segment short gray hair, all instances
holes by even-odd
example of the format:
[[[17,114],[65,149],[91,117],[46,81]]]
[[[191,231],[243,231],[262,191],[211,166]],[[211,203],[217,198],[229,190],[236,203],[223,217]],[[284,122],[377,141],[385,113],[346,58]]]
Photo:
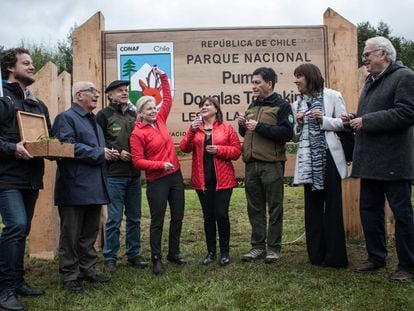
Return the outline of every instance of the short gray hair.
[[[137,114],[141,113],[143,109],[143,108],[147,103],[151,102],[155,103],[155,98],[152,96],[143,96],[141,97],[140,97],[136,104],[136,108]],[[140,121],[142,121],[142,118],[139,117],[139,114],[137,119]]]
[[[374,45],[378,47],[378,49],[385,51],[388,62],[392,63],[396,61],[396,58],[397,54],[395,49],[390,40],[386,38],[381,36],[376,36],[378,37],[373,37],[368,39],[365,43],[365,48],[369,45]]]

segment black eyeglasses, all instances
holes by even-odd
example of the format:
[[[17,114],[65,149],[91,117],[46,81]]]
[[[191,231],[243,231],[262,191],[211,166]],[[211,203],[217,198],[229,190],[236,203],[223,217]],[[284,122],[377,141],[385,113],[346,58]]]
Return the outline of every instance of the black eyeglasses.
[[[85,89],[77,91],[79,92],[89,92],[95,95],[97,94],[100,95],[100,91],[99,91],[95,88],[93,87],[92,87]]]
[[[383,50],[380,48],[378,48],[370,51],[368,51],[366,52],[361,55],[362,60],[367,59],[371,54],[372,53]]]

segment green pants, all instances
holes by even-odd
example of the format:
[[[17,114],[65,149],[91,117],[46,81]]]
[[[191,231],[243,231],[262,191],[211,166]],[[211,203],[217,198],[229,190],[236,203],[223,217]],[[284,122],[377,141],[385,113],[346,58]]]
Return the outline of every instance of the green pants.
[[[268,249],[276,251],[280,251],[281,247],[281,243],[283,220],[283,203],[284,187],[283,183],[284,167],[284,162],[265,162],[255,161],[246,163],[245,178],[245,189],[247,201],[247,209],[250,222],[252,227],[251,242],[253,248],[266,249],[266,240]],[[266,220],[266,208],[268,208],[269,218],[268,226]]]

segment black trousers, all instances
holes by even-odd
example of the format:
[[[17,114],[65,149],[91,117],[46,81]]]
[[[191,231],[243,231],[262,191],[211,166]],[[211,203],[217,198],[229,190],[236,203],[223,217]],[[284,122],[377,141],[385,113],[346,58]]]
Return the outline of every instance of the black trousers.
[[[361,179],[360,208],[361,221],[363,228],[368,256],[369,261],[381,264],[386,264],[387,252],[386,241],[384,206],[386,196],[395,219],[395,242],[398,259],[398,268],[409,272],[414,273],[414,231],[413,210],[411,200],[411,182],[406,180],[394,181],[383,181],[377,180]]]
[[[169,254],[179,254],[180,250],[179,249],[180,238],[184,213],[184,206],[185,202],[184,191],[184,186],[181,171],[179,171],[161,178],[155,181],[148,182],[146,192],[151,216],[150,233],[150,242],[152,258],[161,258],[161,247],[163,227],[167,204],[168,201],[171,215],[169,233]]]
[[[62,282],[76,280],[80,277],[92,276],[96,274],[96,270],[97,254],[94,245],[96,241],[99,230],[101,211],[101,205],[88,205],[84,206],[59,206],[60,225],[59,256],[59,271]]]
[[[218,228],[220,250],[221,254],[228,254],[229,252],[230,231],[229,210],[230,199],[232,194],[232,189],[216,190],[214,185],[207,187],[206,191],[198,190],[196,191],[198,195],[202,208],[204,219],[204,228],[206,239],[207,248],[208,252],[216,253],[216,228]]]
[[[336,267],[344,267],[348,265],[343,219],[342,206],[342,200],[341,179],[331,155],[328,149],[327,154],[326,173],[324,185],[324,190],[311,191],[312,186],[309,184],[304,185],[305,195],[305,225],[307,248],[310,261],[312,265],[318,265]]]

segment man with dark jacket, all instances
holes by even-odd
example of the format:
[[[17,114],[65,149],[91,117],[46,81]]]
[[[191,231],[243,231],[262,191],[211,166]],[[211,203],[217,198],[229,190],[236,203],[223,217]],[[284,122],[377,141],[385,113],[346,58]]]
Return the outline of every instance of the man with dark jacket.
[[[357,117],[349,123],[356,131],[355,149],[354,150],[352,176],[361,178],[360,201],[360,214],[365,237],[368,259],[356,268],[356,272],[362,273],[377,270],[386,265],[387,252],[386,245],[386,234],[384,224],[384,208],[386,197],[395,217],[395,236],[396,248],[399,262],[397,270],[390,275],[390,279],[396,281],[414,279],[414,233],[413,210],[411,202],[411,182],[414,178],[414,72],[396,62],[396,52],[390,41],[383,37],[375,37],[367,40],[362,56],[363,62],[369,74],[360,96]]]
[[[48,110],[45,104],[32,95],[27,87],[34,82],[35,69],[28,51],[20,48],[14,48],[3,52],[0,59],[3,78],[8,81],[3,81],[4,97],[0,98],[0,213],[4,226],[0,239],[0,310],[23,310],[25,306],[17,299],[16,294],[24,296],[39,296],[45,293],[41,290],[30,287],[24,280],[24,257],[26,238],[29,233],[35,205],[39,192],[43,187],[44,164],[43,159],[33,158],[25,148],[25,141],[20,140],[19,131],[16,115],[16,111],[23,111],[45,116],[48,128],[50,131],[50,123]]]
[[[75,157],[71,159],[62,159],[58,161],[55,188],[55,203],[58,207],[60,219],[59,262],[59,271],[64,288],[71,292],[79,293],[83,290],[79,282],[83,279],[93,283],[106,283],[110,281],[110,277],[99,276],[96,271],[97,254],[94,246],[99,230],[101,210],[101,205],[109,203],[109,197],[106,186],[105,160],[115,160],[119,155],[118,151],[106,148],[104,137],[101,127],[97,124],[95,116],[92,112],[96,107],[99,96],[99,92],[92,82],[83,81],[74,83],[73,90],[74,102],[70,108],[56,117],[53,126],[53,133],[61,142],[74,143]]]
[[[105,227],[105,241],[103,249],[104,261],[105,267],[111,272],[115,272],[116,268],[117,254],[120,247],[120,229],[125,206],[126,226],[126,252],[129,263],[135,267],[144,268],[149,265],[140,255],[140,248],[141,192],[140,171],[134,168],[131,161],[129,138],[133,130],[137,115],[135,108],[129,101],[129,95],[128,86],[131,82],[124,80],[115,80],[109,84],[105,91],[108,96],[109,105],[97,113],[97,123],[102,127],[104,134],[107,148],[115,149],[119,152],[119,156],[117,160],[108,163],[108,190],[111,202],[107,208],[107,219]]]
[[[262,67],[255,70],[252,79],[254,100],[249,106],[244,116],[239,117],[238,122],[240,135],[244,137],[243,150],[243,160],[246,164],[245,179],[245,190],[248,203],[247,207],[249,219],[252,227],[251,241],[252,249],[243,256],[242,260],[248,262],[265,257],[265,263],[272,263],[280,259],[283,213],[283,187],[284,165],[286,160],[285,149],[285,143],[293,138],[293,116],[290,104],[282,99],[281,95],[273,91],[277,78],[276,74],[272,68]],[[266,225],[266,219],[267,205],[269,216],[269,221]]]

